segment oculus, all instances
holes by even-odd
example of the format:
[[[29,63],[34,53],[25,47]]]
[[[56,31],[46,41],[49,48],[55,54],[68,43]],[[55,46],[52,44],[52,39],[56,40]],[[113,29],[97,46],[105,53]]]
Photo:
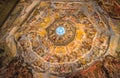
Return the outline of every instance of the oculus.
[[[56,34],[60,36],[65,34],[65,30],[64,27],[60,26],[56,28]]]
[[[60,46],[67,45],[69,43],[74,39],[76,31],[75,33],[75,27],[73,27],[73,24],[69,21],[57,20],[59,21],[56,21],[51,25],[47,28],[47,31],[48,37],[52,43],[53,42],[55,45]]]

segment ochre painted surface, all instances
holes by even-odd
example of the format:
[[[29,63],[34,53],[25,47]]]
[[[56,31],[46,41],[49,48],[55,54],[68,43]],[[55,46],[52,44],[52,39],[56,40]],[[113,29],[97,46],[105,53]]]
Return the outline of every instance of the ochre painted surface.
[[[112,0],[106,0],[109,2],[102,0],[100,1],[105,2],[103,5],[100,5],[100,2],[95,2],[92,0],[56,0],[58,1],[52,0],[20,0],[20,1],[10,15],[3,25],[0,29],[0,78],[119,78],[120,76],[120,29],[119,10],[118,12],[119,7],[118,5],[114,8],[116,13],[113,12],[113,8],[109,13],[108,9],[112,6],[105,6],[108,3],[112,4]],[[56,30],[60,25],[65,29],[65,33],[62,35],[56,34]],[[117,1],[113,0],[113,4]]]

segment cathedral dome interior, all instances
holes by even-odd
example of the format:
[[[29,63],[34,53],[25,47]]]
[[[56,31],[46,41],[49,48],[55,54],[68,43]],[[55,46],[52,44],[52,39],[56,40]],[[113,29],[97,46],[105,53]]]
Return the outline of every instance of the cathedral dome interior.
[[[8,0],[1,0],[0,3],[0,61],[0,78],[120,78],[120,0],[12,0],[14,1]]]

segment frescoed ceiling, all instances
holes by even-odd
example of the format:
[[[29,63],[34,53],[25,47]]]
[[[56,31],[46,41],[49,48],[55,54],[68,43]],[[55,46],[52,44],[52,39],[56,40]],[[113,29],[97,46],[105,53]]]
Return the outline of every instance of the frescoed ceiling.
[[[111,18],[118,19],[120,20],[120,0],[97,0],[99,5],[107,12],[108,12]]]
[[[0,73],[0,78],[103,78],[119,78],[120,76],[120,33],[120,7],[119,0],[81,0],[20,0],[0,29],[1,34],[0,35]]]
[[[0,28],[2,24],[3,25],[4,22],[7,18],[10,13],[18,2],[18,0],[11,1],[9,0],[0,0]]]

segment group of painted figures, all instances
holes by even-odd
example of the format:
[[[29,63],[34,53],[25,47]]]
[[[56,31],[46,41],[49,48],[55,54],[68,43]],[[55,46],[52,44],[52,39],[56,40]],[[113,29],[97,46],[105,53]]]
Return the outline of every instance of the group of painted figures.
[[[97,5],[91,2],[90,3],[86,3],[78,2],[76,6],[72,8],[71,10],[69,6],[65,6],[63,10],[60,6],[58,7],[56,6],[63,3],[58,3],[51,3],[49,6],[51,5],[51,7],[46,8],[47,5],[48,7],[48,2],[47,2],[42,1],[40,6],[37,7],[30,19],[23,27],[28,27],[23,31],[19,31],[18,33],[22,32],[24,34],[20,36],[20,37],[17,42],[17,46],[19,51],[18,54],[19,54],[24,58],[25,62],[29,64],[35,70],[39,72],[49,72],[49,73],[62,76],[75,71],[82,70],[93,64],[96,60],[101,60],[108,51],[109,49],[110,36],[112,32],[110,26],[109,21],[110,23],[110,19],[105,16],[105,12]],[[55,30],[59,27],[63,27],[65,29],[65,33],[61,35],[57,34]],[[80,4],[81,8],[77,8]],[[68,5],[73,3],[71,3],[65,4]],[[22,27],[19,29],[22,30]],[[108,20],[107,22],[105,21]]]

